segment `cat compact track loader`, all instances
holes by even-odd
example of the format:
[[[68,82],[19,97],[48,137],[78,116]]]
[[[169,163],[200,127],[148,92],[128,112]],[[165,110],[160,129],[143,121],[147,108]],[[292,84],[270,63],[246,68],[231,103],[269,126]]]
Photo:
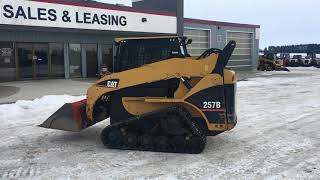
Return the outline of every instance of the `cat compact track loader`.
[[[258,63],[258,67],[257,70],[262,71],[285,71],[289,72],[290,70],[284,66],[283,60],[277,59],[277,54],[273,53],[265,53],[264,55],[259,57]],[[282,63],[279,63],[279,61],[282,61]]]
[[[207,136],[214,136],[234,128],[237,122],[235,106],[236,77],[234,72],[225,68],[236,46],[234,41],[229,42],[223,50],[213,48],[206,50],[200,57],[190,57],[187,51],[187,45],[193,41],[174,36],[169,37],[121,38],[115,40],[116,54],[113,64],[114,73],[104,76],[88,89],[86,99],[75,103],[66,104],[44,122],[41,127],[77,132],[85,129],[103,120],[110,118],[110,124],[101,132],[101,140],[106,147],[114,149],[182,153],[189,153],[194,154],[201,153],[205,148]]]

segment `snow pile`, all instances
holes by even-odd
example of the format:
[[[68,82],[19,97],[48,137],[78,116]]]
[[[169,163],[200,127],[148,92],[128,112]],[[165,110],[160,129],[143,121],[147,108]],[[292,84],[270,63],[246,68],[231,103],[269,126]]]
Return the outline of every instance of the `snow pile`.
[[[49,95],[32,101],[20,100],[13,104],[4,105],[0,105],[0,119],[2,120],[2,124],[9,125],[14,125],[20,123],[26,122],[32,120],[32,122],[36,122],[39,120],[44,120],[66,103],[74,102],[80,100],[85,99],[85,96],[81,96],[77,97],[66,95]]]

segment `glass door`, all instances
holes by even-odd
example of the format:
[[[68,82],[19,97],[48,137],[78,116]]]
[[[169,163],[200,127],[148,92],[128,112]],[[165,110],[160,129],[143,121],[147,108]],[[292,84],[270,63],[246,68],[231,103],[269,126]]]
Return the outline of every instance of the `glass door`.
[[[22,43],[17,43],[18,59],[19,79],[34,79],[39,78],[48,77],[48,45],[46,44],[42,44]]]
[[[48,45],[46,44],[35,44],[33,45],[34,57],[34,72],[35,78],[39,78],[48,77]]]
[[[84,44],[86,52],[86,56],[87,72],[87,77],[97,77],[98,71],[98,62],[97,45],[95,44]]]
[[[18,56],[19,74],[19,78],[24,79],[29,78],[33,78],[33,48],[32,44],[20,43],[18,44],[17,45]]]
[[[82,77],[82,62],[81,49],[81,45],[79,44],[69,44],[69,52],[70,70],[70,77],[73,78],[78,78]]]
[[[49,46],[49,58],[51,58],[51,64],[49,65],[50,73],[50,77],[53,78],[63,78],[65,77],[64,52],[64,45],[61,43],[50,43]]]

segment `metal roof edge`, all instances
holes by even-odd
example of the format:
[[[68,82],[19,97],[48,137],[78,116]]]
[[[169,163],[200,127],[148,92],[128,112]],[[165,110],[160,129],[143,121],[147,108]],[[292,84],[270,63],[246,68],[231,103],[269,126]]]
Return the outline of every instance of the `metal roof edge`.
[[[219,26],[228,26],[232,27],[249,28],[260,28],[260,25],[244,24],[238,23],[234,23],[224,22],[216,21],[202,20],[198,19],[184,18],[184,22],[187,23],[201,24],[205,24]]]

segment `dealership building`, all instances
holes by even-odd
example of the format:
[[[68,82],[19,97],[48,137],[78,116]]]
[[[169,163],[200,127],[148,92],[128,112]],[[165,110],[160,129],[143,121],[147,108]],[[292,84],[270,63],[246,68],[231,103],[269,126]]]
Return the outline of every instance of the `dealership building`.
[[[228,65],[231,69],[240,70],[249,70],[255,68],[257,63],[259,47],[260,26],[256,25],[201,20],[184,18],[184,7],[183,0],[134,0],[131,7],[101,3],[89,0],[0,0],[0,82],[20,80],[66,78],[77,78],[96,77],[102,64],[107,64],[109,71],[113,70],[114,63],[113,58],[114,50],[113,46],[114,38],[119,37],[150,36],[163,36],[174,35],[185,36],[193,39],[193,43],[187,48],[192,56],[199,56],[207,49],[213,47],[222,49],[228,41],[233,40],[237,41],[237,47]]]

